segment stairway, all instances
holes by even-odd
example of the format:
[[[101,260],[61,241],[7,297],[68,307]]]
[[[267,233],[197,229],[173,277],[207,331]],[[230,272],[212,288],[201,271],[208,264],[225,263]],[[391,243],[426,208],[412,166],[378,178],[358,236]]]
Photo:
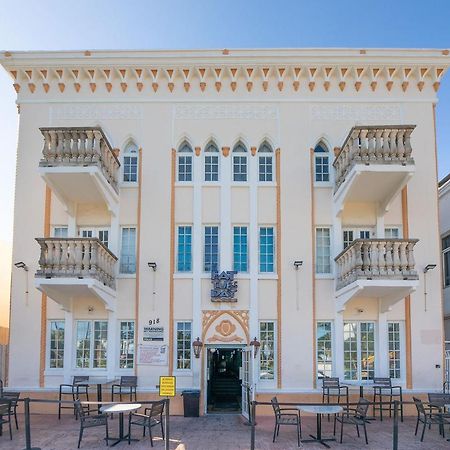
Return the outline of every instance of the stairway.
[[[214,410],[240,410],[241,394],[241,383],[239,379],[235,378],[222,377],[218,377],[211,380],[211,402]]]

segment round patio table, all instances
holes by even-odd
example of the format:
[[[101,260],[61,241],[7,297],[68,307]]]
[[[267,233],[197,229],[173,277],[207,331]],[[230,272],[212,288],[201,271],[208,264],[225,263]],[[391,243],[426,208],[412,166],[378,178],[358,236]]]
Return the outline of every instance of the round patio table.
[[[134,404],[125,404],[117,403],[119,404],[107,405],[100,408],[101,412],[106,413],[119,413],[119,438],[109,438],[109,440],[114,440],[116,441],[110,445],[112,446],[116,446],[119,442],[128,440],[128,434],[124,436],[124,413],[129,413],[138,409],[143,405],[138,403]],[[129,439],[133,441],[138,441],[138,439]]]
[[[337,414],[343,411],[343,409],[341,406],[333,405],[320,405],[316,406],[308,405],[298,406],[298,409],[303,412],[309,413],[316,414],[316,420],[317,434],[316,436],[310,435],[311,439],[307,439],[300,441],[304,443],[313,442],[317,442],[323,445],[329,449],[331,447],[325,442],[330,441],[335,441],[335,438],[322,438],[322,420],[321,418],[322,414]]]

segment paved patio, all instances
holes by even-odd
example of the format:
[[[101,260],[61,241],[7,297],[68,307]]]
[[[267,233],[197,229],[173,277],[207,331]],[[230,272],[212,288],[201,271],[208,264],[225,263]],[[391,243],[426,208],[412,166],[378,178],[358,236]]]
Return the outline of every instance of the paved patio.
[[[170,426],[170,450],[248,450],[250,446],[250,427],[246,426],[241,416],[229,415],[211,415],[198,418],[171,417]],[[79,429],[79,424],[69,415],[64,416],[59,422],[56,415],[32,415],[32,446],[47,450],[59,450],[76,449]],[[343,449],[392,449],[392,421],[373,422],[368,425],[369,445],[365,445],[363,437],[358,438],[354,427],[344,428],[344,441],[342,445],[336,442],[330,442],[332,448]],[[295,427],[285,427],[281,429],[279,438],[275,444],[272,443],[273,418],[265,416],[257,418],[256,437],[256,449],[261,450],[284,450],[297,449]],[[418,449],[429,450],[450,449],[450,443],[440,437],[435,426],[426,431],[424,443],[420,443],[419,438],[414,436],[415,418],[405,418],[405,422],[399,426],[399,449]],[[10,442],[7,431],[0,439],[0,449],[5,450],[21,450],[25,448],[23,417],[20,416],[20,432],[13,431],[13,438]],[[86,429],[80,449],[104,449],[104,429]],[[126,442],[121,443],[115,448],[144,449],[151,449],[148,437],[142,439],[142,430],[136,426],[133,436],[141,440],[128,446]],[[303,417],[303,437],[315,432],[315,417]],[[323,435],[332,435],[333,425],[332,420],[328,423],[324,418],[323,425]],[[110,421],[110,435],[116,435],[118,428],[118,417]],[[155,437],[154,450],[164,450],[164,444],[160,437]],[[325,448],[320,445],[305,443],[302,448],[314,450]],[[450,438],[450,429],[447,434]]]

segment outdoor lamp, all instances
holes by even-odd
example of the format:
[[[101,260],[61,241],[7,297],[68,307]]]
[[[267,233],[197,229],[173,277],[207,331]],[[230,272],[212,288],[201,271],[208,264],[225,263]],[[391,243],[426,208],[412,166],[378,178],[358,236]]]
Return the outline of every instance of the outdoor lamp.
[[[293,264],[296,270],[300,269],[298,268],[301,267],[303,265],[303,261],[299,260],[295,260]]]
[[[426,273],[430,270],[434,269],[436,266],[436,264],[427,264],[424,269],[424,273]]]
[[[152,269],[155,272],[157,268],[157,263],[155,262],[148,262],[148,267]]]
[[[23,270],[28,271],[28,266],[22,261],[18,261],[20,262],[14,263],[14,265],[15,267],[21,269],[25,269]]]
[[[198,358],[200,357],[202,346],[203,348],[203,343],[201,342],[199,337],[197,337],[197,338],[193,343],[193,347],[195,358],[199,359]]]
[[[255,359],[258,352],[258,350],[261,345],[259,341],[258,341],[256,337],[254,337],[254,338],[250,343],[250,344],[254,349],[254,355]]]

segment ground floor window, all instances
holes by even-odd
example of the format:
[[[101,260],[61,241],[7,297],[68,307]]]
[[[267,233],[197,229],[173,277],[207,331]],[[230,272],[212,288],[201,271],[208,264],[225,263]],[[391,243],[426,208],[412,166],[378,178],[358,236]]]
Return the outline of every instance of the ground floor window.
[[[192,322],[176,322],[176,368],[180,370],[187,370],[191,369],[191,358],[192,336]]]
[[[262,380],[273,380],[275,377],[275,329],[275,321],[264,321],[260,323],[260,346],[259,361],[260,365],[259,370],[259,378]]]
[[[55,320],[51,320],[50,323],[50,329],[49,344],[50,348],[49,357],[49,368],[64,368],[64,347],[65,325],[65,321]]]
[[[390,378],[400,379],[402,366],[401,361],[401,335],[400,322],[388,322],[388,337],[389,359],[389,374]]]
[[[107,350],[107,345],[108,321],[92,321],[80,320],[76,322],[76,368],[106,368],[107,362],[106,358]]]
[[[368,380],[373,379],[375,372],[375,326],[374,322],[344,322],[344,378],[347,380]]]
[[[316,335],[317,343],[316,347],[317,355],[317,374],[318,378],[331,377],[333,371],[332,344],[332,323],[328,321],[324,321],[322,322],[317,322]]]
[[[134,321],[120,321],[120,347],[119,368],[124,369],[130,369],[134,368],[134,363],[135,347],[134,343],[135,335],[135,325]]]

